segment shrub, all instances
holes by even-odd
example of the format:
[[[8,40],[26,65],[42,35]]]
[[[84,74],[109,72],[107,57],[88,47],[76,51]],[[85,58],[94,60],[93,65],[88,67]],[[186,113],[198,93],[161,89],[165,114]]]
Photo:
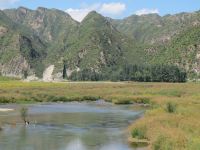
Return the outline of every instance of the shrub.
[[[70,101],[67,97],[61,96],[60,97],[56,97],[56,99],[54,99],[55,103],[56,101],[59,102],[66,102]]]
[[[92,101],[96,101],[100,98],[99,97],[89,96],[83,96],[82,100],[83,98],[83,102],[85,100]]]
[[[176,112],[176,109],[177,105],[175,103],[169,102],[166,104],[166,110],[168,113],[172,113]]]
[[[16,101],[17,100],[13,97],[9,98],[4,97],[0,97],[0,103],[2,104],[11,103],[15,103]]]
[[[150,104],[150,99],[146,97],[139,97],[137,98],[136,98],[135,102],[141,104]]]
[[[131,104],[132,103],[131,100],[127,99],[125,100],[118,100],[114,101],[114,104],[121,105]]]
[[[133,129],[131,134],[133,138],[142,139],[147,139],[146,134],[146,130],[147,132],[146,126],[141,126],[143,127],[138,127]]]

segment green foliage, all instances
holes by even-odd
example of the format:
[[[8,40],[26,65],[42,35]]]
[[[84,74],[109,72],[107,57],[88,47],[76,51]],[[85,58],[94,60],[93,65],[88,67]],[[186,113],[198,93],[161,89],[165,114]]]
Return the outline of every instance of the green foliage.
[[[101,80],[122,81],[130,80],[135,81],[152,82],[150,81],[161,82],[185,82],[187,78],[185,70],[179,68],[187,68],[187,75],[191,78],[199,78],[195,71],[198,67],[199,62],[197,55],[199,50],[200,32],[199,26],[194,24],[200,21],[199,12],[191,13],[185,13],[174,15],[169,15],[162,17],[156,14],[144,15],[140,16],[134,15],[122,20],[114,20],[106,18],[96,12],[92,12],[80,23],[76,22],[68,15],[62,11],[54,9],[39,8],[36,10],[31,10],[21,7],[17,9],[8,9],[0,12],[0,26],[4,27],[9,30],[0,37],[0,63],[6,65],[17,56],[24,57],[30,66],[30,70],[27,70],[27,74],[24,74],[25,78],[32,70],[38,77],[42,77],[44,69],[51,64],[55,65],[55,69],[54,73],[63,72],[63,78],[66,78],[65,69],[73,70],[80,69],[78,73],[74,72],[70,78],[72,80],[97,81]],[[39,24],[38,18],[43,18]],[[64,67],[63,60],[66,60]],[[26,15],[22,14],[26,11]]]
[[[189,150],[196,150],[200,148],[200,139],[198,138],[193,138],[193,140],[190,139],[189,142],[189,144],[187,148]]]
[[[132,102],[132,100],[130,99],[125,99],[121,100],[118,100],[114,101],[114,104],[121,105],[125,105],[133,103]]]
[[[64,102],[79,101],[95,101],[99,99],[98,97],[90,96],[76,97],[72,97],[58,96],[50,96],[52,95],[48,96],[47,101],[52,102]]]
[[[98,73],[96,73],[96,72],[89,69],[84,69],[81,71],[77,72],[73,72],[70,78],[71,80],[76,81],[97,81],[106,80],[106,79],[102,74]]]
[[[133,38],[137,39],[137,41],[143,44],[148,44],[152,45],[153,42],[156,45],[161,45],[165,44],[169,40],[164,40],[163,36],[164,37],[171,37],[175,33],[179,33],[183,30],[193,25],[191,24],[200,21],[199,16],[199,12],[193,12],[192,14],[190,13],[182,13],[174,15],[167,15],[163,17],[162,17],[157,14],[151,14],[139,16],[137,15],[133,15],[124,19],[120,20],[111,20],[112,22],[116,27],[119,31]]]
[[[8,77],[2,76],[0,75],[0,81],[9,81],[20,80],[17,78],[12,77]]]
[[[164,46],[160,47],[160,49],[157,54],[156,57],[154,57],[151,63],[158,63],[156,64],[162,63],[173,64],[177,64],[182,68],[187,68],[187,73],[189,78],[192,79],[198,78],[198,74],[194,71],[199,68],[194,64],[198,64],[199,62],[197,56],[200,49],[199,45],[200,39],[200,30],[199,26],[192,26],[194,27],[189,27],[185,29],[179,34],[174,37],[169,43]]]
[[[166,105],[166,108],[165,108],[168,113],[175,113],[176,111],[177,105],[176,104],[172,102],[168,102]]]
[[[182,97],[185,93],[184,91],[178,90],[162,90],[158,93],[161,95],[166,96],[178,97]]]
[[[142,139],[146,139],[146,131],[147,131],[145,126],[140,126],[142,127],[134,128],[131,133],[133,138]]]
[[[137,98],[133,101],[140,104],[150,104],[151,102],[150,103],[150,98],[144,97],[141,97]]]
[[[136,65],[125,65],[122,69],[121,71],[112,72],[112,74],[102,73],[98,73],[89,69],[85,69],[78,72],[75,72],[72,74],[70,79],[72,80],[93,81],[107,80],[116,81],[131,81],[150,82],[186,82],[187,76],[185,71],[175,66],[169,65],[156,65],[152,66]]]
[[[63,72],[63,79],[66,79],[67,75],[66,70],[66,65],[64,63]]]
[[[126,65],[122,70],[120,74],[120,80],[125,81],[131,80],[135,81],[150,82],[186,82],[186,77],[187,79],[186,73],[185,71],[181,69],[176,66],[170,65],[147,65],[149,66],[141,65]]]
[[[16,102],[14,98],[12,98],[0,97],[0,104],[14,103]]]

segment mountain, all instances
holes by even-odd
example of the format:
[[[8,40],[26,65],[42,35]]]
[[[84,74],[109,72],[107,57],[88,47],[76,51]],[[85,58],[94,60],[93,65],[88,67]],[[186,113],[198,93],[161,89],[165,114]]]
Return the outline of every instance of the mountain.
[[[167,15],[162,17],[157,14],[152,14],[137,16],[138,15],[133,15],[124,19],[120,20],[116,20],[110,19],[111,21],[116,27],[120,32],[124,33],[129,36],[136,39],[140,42],[144,44],[154,44],[165,43],[169,41],[176,35],[181,32],[184,28],[186,28],[194,26],[199,26],[200,24],[200,12],[198,11],[199,12],[187,13],[181,13],[174,15]]]
[[[191,27],[189,28],[184,30],[176,36],[166,45],[164,47],[160,47],[160,48],[157,52],[156,57],[154,57],[151,61],[151,63],[161,63],[161,64],[165,63],[172,64],[176,64],[181,67],[186,69],[189,75],[193,78],[200,73],[200,27],[198,26],[194,26],[196,27]]]
[[[49,9],[40,7],[35,10],[31,10],[20,6],[18,9],[7,9],[0,12],[0,74],[7,76],[16,76],[22,78],[29,76],[37,76],[46,80],[61,79],[65,73],[68,77],[73,75],[74,72],[80,72],[87,69],[99,74],[105,73],[111,75],[120,70],[127,64],[145,65],[156,64],[171,64],[176,65],[187,70],[190,76],[195,76],[200,73],[199,62],[199,42],[200,12],[188,13],[182,13],[174,15],[167,15],[163,17],[156,14],[143,15],[141,16],[133,15],[121,20],[117,20],[105,17],[94,11],[90,12],[81,23],[72,19],[70,15],[62,11],[55,9]]]
[[[4,10],[4,11],[13,21],[17,23],[25,26],[28,28],[42,40],[46,47],[45,51],[47,54],[46,58],[43,60],[46,68],[51,64],[55,64],[55,65],[59,66],[64,63],[62,61],[64,53],[68,50],[68,45],[74,44],[73,43],[76,38],[77,40],[78,32],[77,33],[79,24],[75,21],[66,13],[62,11],[55,9],[48,9],[40,7],[36,10],[32,10],[22,7],[21,7],[17,9],[12,9]]]
[[[47,42],[51,42],[58,39],[59,38],[60,38],[65,32],[66,36],[75,30],[74,28],[78,26],[78,23],[71,18],[68,14],[62,11],[55,9],[48,9],[40,7],[36,10],[32,10],[22,7],[21,7],[17,9],[12,9],[4,10],[8,17],[12,19],[14,21],[20,24],[24,25],[28,27],[37,33],[37,35],[43,39]]]
[[[46,68],[53,65],[54,69],[55,77],[61,77],[64,65],[68,66],[67,67],[67,75],[69,76],[74,71],[86,68],[100,72],[104,69],[112,70],[112,68],[120,65],[125,63],[130,55],[129,51],[134,51],[134,44],[131,44],[133,41],[125,35],[119,32],[106,18],[94,11],[88,14],[88,16],[80,23],[73,20],[69,15],[64,12],[54,9],[39,8],[35,11],[25,8],[21,7],[17,9],[10,9],[4,11],[11,20],[21,25],[25,26],[42,40],[46,47],[45,51],[47,55],[43,58],[43,62]],[[138,53],[136,50],[134,53]]]
[[[142,16],[133,15],[121,20],[117,20],[109,19],[116,28],[121,32],[134,39],[143,46],[141,46],[141,51],[143,51],[146,57],[146,61],[152,64],[174,64],[178,66],[187,70],[189,77],[193,78],[195,74],[198,76],[200,72],[199,57],[200,50],[199,47],[199,39],[200,35],[199,31],[200,23],[200,10],[192,13],[181,13],[174,15],[167,15],[162,17],[157,14],[142,15]]]
[[[133,51],[136,55],[137,53],[136,49],[135,51],[135,46],[132,40],[125,35],[119,32],[106,18],[94,11],[88,14],[86,18],[82,21],[79,27],[77,40],[75,41],[74,48],[71,48],[66,54],[65,60],[69,62],[68,63],[67,66],[79,68],[91,68],[92,70],[96,70],[96,72],[101,71],[102,68],[108,68],[112,69],[114,66],[118,66],[126,62],[130,51]],[[75,63],[74,60],[78,60]]]
[[[0,11],[0,45],[1,43],[0,52],[0,66],[1,74],[7,76],[12,76],[23,77],[24,73],[31,72],[35,72],[39,77],[40,75],[39,71],[43,70],[42,66],[44,65],[42,64],[43,58],[46,55],[44,50],[45,46],[36,35],[32,34],[29,29],[12,21],[9,17],[6,16],[4,12]]]

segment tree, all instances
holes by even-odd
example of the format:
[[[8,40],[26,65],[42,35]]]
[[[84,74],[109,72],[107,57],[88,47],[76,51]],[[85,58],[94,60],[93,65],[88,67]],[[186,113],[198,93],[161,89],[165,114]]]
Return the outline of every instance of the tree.
[[[66,79],[67,75],[66,70],[66,65],[64,63],[63,72],[63,79]]]
[[[23,73],[25,80],[28,76],[28,71],[27,70],[23,70]]]
[[[71,80],[90,81],[108,80],[113,81],[130,81],[149,82],[186,82],[187,76],[186,71],[185,71],[177,66],[164,64],[164,65],[160,64],[152,65],[147,65],[141,64],[133,65],[125,64],[125,65],[118,69],[114,69],[111,71],[108,70],[103,72],[95,72],[94,70],[88,69],[84,69],[78,72],[74,72],[70,77]]]

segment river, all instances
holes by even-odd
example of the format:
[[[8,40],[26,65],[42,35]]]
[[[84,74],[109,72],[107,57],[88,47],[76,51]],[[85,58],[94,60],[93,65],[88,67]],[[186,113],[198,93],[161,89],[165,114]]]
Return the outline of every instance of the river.
[[[97,102],[84,102],[80,103],[76,102],[68,103],[59,103],[39,104],[35,104],[27,105],[29,112],[28,118],[31,125],[25,126],[21,120],[19,112],[21,105],[4,105],[0,106],[14,109],[16,111],[8,112],[0,112],[0,121],[3,129],[0,133],[0,149],[3,150],[141,150],[144,148],[136,148],[127,143],[127,130],[128,125],[134,121],[142,115],[142,110],[134,110],[131,105],[124,105],[118,106],[103,102],[102,100]]]

